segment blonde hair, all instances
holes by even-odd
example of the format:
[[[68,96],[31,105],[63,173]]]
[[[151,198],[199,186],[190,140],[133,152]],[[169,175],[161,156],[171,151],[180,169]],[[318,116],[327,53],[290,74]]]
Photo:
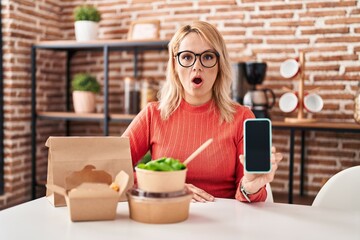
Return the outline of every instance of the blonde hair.
[[[235,112],[235,103],[230,99],[231,77],[231,67],[227,50],[224,40],[218,30],[212,25],[206,22],[200,21],[196,21],[190,25],[186,25],[182,27],[175,33],[168,46],[169,58],[167,66],[167,70],[166,81],[159,93],[159,102],[160,100],[159,108],[162,119],[168,119],[171,114],[178,108],[184,95],[184,90],[175,69],[176,60],[175,57],[178,51],[181,42],[189,33],[194,32],[198,34],[202,38],[220,55],[218,65],[219,70],[213,88],[212,97],[215,103],[217,109],[220,113],[220,122],[224,121],[229,122],[233,121],[233,116]]]

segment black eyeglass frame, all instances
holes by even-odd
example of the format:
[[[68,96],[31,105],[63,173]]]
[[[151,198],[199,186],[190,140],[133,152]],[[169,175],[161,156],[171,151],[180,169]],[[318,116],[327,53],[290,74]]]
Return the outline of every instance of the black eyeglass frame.
[[[218,62],[220,55],[219,53],[215,51],[207,50],[201,53],[196,54],[196,53],[193,52],[188,50],[184,50],[184,51],[179,52],[174,56],[177,58],[178,62],[182,67],[187,68],[191,67],[195,64],[197,57],[198,56],[199,56],[199,60],[202,66],[206,68],[213,68]],[[179,55],[185,52],[186,52],[191,53],[195,55],[194,61],[191,65],[187,66],[182,65],[179,59]],[[205,53],[210,53],[208,52],[215,54],[216,58],[216,61],[214,65],[210,67],[206,66],[202,63],[201,56],[202,55]]]

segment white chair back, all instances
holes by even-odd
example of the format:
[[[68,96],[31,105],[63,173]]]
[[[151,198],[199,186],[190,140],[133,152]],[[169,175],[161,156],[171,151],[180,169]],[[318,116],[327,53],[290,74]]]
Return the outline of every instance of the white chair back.
[[[337,209],[350,210],[360,212],[360,166],[354,166],[339,172],[330,178],[320,190],[314,200],[312,206]]]

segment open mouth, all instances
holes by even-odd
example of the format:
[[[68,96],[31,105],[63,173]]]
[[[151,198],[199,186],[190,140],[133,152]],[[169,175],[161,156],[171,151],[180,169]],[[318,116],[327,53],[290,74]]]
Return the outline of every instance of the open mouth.
[[[194,78],[192,82],[198,85],[202,83],[202,79],[200,78]]]

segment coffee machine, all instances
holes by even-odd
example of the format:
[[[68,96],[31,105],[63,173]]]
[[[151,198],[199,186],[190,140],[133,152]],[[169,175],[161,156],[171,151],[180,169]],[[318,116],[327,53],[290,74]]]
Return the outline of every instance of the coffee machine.
[[[250,88],[251,87],[248,83],[246,79],[245,70],[245,62],[239,62],[237,63],[233,63],[232,66],[232,87],[231,91],[232,99],[237,102],[241,104],[243,104],[243,100],[246,93]]]
[[[246,62],[235,65],[238,70],[236,73],[238,74],[234,80],[233,85],[233,99],[246,106],[250,107],[257,119],[258,118],[271,118],[268,111],[275,105],[275,96],[274,92],[270,89],[264,88],[257,88],[257,84],[258,85],[262,84],[266,76],[267,64],[262,62]],[[241,86],[241,90],[234,88]],[[245,89],[246,93],[243,93]],[[246,84],[244,83],[246,80]]]

